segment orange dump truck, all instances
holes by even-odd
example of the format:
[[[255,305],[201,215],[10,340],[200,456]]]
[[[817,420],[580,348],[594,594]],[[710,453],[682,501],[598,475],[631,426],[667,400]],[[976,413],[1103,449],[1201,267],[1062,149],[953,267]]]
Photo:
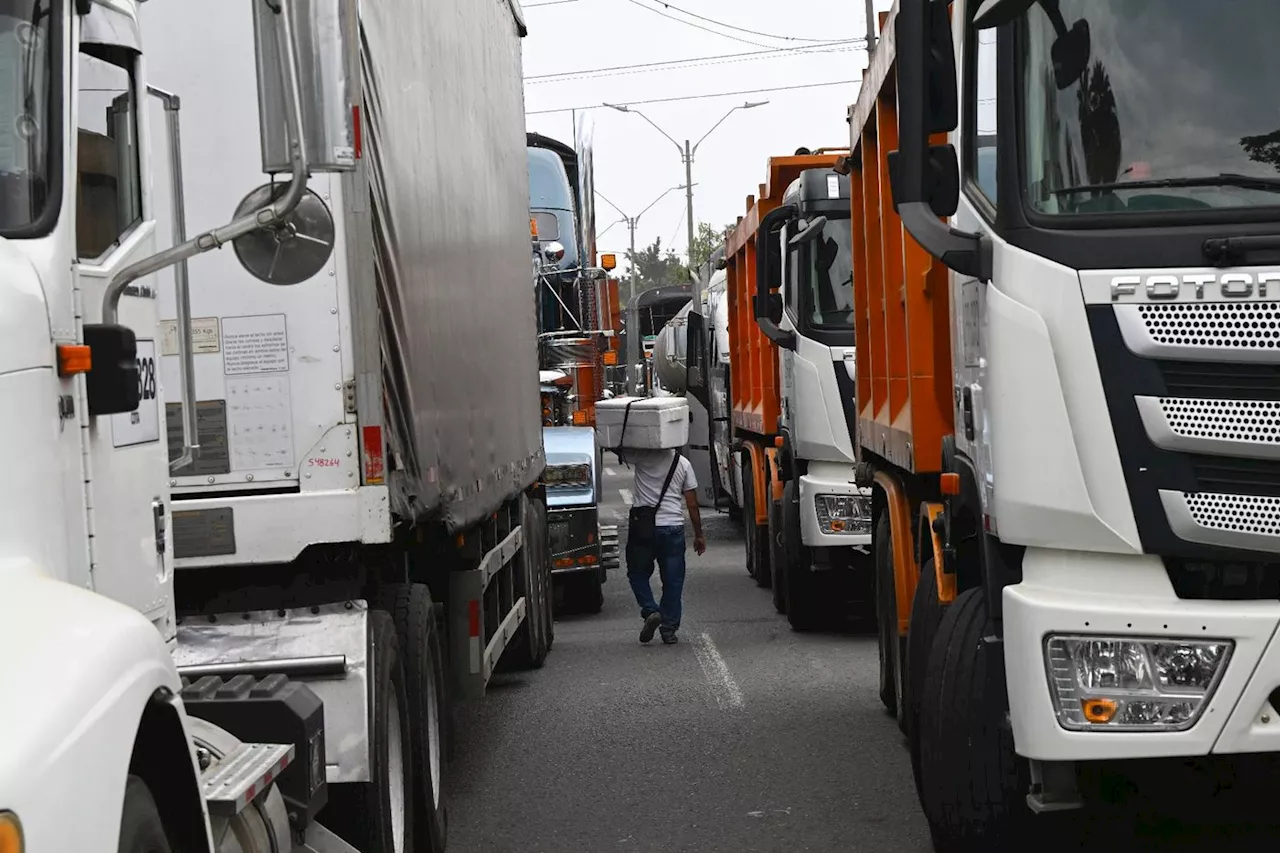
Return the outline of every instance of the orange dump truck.
[[[849,118],[851,153],[836,166],[849,180],[854,289],[858,482],[873,490],[875,568],[880,600],[881,697],[907,733],[921,803],[938,851],[1020,851],[1042,847],[1070,827],[1049,816],[1132,786],[1149,804],[1197,792],[1197,813],[1225,780],[1274,798],[1274,755],[1280,748],[1280,463],[1275,452],[1280,355],[1276,345],[1276,174],[1271,129],[1222,99],[1264,96],[1237,59],[1275,31],[1275,4],[1239,2],[1226,17],[1198,3],[1065,0],[899,0],[888,16]],[[1185,42],[1208,46],[1196,55],[1196,91],[1177,84],[1164,58]],[[1186,126],[1213,127],[1213,138],[1191,150],[1180,143]]]
[[[853,429],[855,362],[848,178],[833,171],[841,152],[826,149],[813,153],[802,150],[795,155],[770,158],[767,177],[728,236],[725,247],[725,301],[728,306],[728,361],[708,359],[711,371],[728,370],[729,448],[717,448],[721,480],[741,510],[746,530],[748,570],[760,585],[773,588],[775,604],[797,630],[810,629],[837,617],[873,611],[869,490],[856,486]]]

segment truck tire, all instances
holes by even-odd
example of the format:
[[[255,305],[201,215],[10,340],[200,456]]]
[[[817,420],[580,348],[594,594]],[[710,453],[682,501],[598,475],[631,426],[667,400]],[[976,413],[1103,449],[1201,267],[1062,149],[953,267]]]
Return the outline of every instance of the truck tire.
[[[781,503],[770,500],[768,537],[770,544],[769,550],[772,597],[776,612],[786,615],[787,611],[786,567],[787,561],[786,551],[781,540],[784,534],[782,515],[783,509]]]
[[[394,621],[405,674],[410,718],[409,734],[413,755],[414,837],[422,850],[443,851],[447,836],[447,812],[444,798],[446,757],[449,749],[448,727],[444,722],[451,713],[442,646],[435,616],[435,608],[426,585],[398,583],[382,586],[379,591],[379,607],[389,613]]]
[[[537,501],[528,500],[523,504],[522,525],[525,532],[523,545],[517,559],[521,561],[520,576],[523,580],[523,586],[515,592],[526,599],[525,617],[518,629],[515,637],[503,655],[503,665],[519,669],[536,669],[543,665],[549,651],[546,612],[552,607],[549,557],[545,544],[546,540]]]
[[[984,641],[989,616],[983,589],[970,589],[959,596],[946,611],[931,649],[921,697],[919,722],[922,805],[937,853],[966,853],[975,849],[999,853],[1023,850],[1027,819],[1030,814],[1024,798],[1029,782],[1029,765],[1015,754],[1012,733],[1006,722],[1008,703],[1001,647]]]
[[[757,525],[755,509],[755,488],[749,458],[744,456],[744,461],[742,465],[744,502],[743,513],[744,535],[747,573],[759,583],[758,576],[762,569],[761,564],[764,559],[760,542],[761,532]]]
[[[795,559],[797,555],[806,553],[800,545],[800,527],[797,492],[797,481],[791,480],[784,486],[781,510],[783,518],[783,529],[782,533],[786,587],[787,618],[794,631],[812,631],[822,626],[825,603],[821,580],[811,569],[806,559]]]
[[[877,520],[873,537],[874,568],[876,591],[877,626],[879,673],[879,697],[887,712],[892,716],[897,716],[898,710],[897,677],[895,671],[894,645],[897,638],[897,614],[891,543],[891,530],[887,512],[882,512]]]
[[[944,614],[944,608],[938,598],[938,589],[934,559],[928,559],[922,568],[912,605],[907,642],[907,652],[903,659],[905,671],[903,677],[905,718],[902,723],[911,758],[912,769],[918,796],[922,796],[919,727],[921,700],[931,650]]]
[[[119,853],[170,853],[171,849],[157,806],[147,784],[138,775],[128,775],[123,804],[118,846]]]
[[[391,853],[410,853],[415,850],[414,834],[413,758],[408,693],[392,616],[381,610],[371,610],[368,615],[368,639],[370,710],[370,781],[328,785],[328,803],[317,819],[356,849]]]

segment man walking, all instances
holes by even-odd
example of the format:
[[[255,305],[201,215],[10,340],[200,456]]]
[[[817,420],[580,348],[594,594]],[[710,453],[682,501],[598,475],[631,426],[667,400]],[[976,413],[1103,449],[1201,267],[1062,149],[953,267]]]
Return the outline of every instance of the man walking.
[[[635,466],[634,483],[634,505],[631,510],[626,551],[627,575],[644,621],[639,640],[647,644],[660,629],[663,644],[676,644],[681,619],[683,586],[686,574],[684,512],[686,506],[694,529],[694,550],[701,556],[706,549],[696,496],[697,483],[692,464],[675,450],[631,450],[625,452],[626,460]],[[656,563],[663,588],[660,605],[654,598],[650,580]]]

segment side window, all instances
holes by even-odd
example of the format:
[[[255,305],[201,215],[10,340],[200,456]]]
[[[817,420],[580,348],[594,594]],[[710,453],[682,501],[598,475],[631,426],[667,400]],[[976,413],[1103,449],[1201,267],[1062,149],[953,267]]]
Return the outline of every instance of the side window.
[[[79,55],[77,83],[79,94],[77,157],[77,257],[91,261],[104,256],[141,218],[141,186],[139,174],[136,109],[134,97],[134,54],[122,49],[86,44]]]
[[[998,200],[997,140],[998,136],[997,115],[997,34],[994,28],[975,32],[969,87],[969,136],[968,175],[992,206],[996,205]]]

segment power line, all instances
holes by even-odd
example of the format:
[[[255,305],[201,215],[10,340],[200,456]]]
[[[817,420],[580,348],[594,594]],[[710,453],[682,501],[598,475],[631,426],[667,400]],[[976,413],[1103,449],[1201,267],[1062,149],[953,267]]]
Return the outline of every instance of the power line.
[[[828,53],[847,52],[865,48],[866,38],[857,38],[809,45],[680,59],[534,75],[524,78],[527,85],[551,82],[564,82],[585,79],[700,67],[751,61]]]
[[[674,245],[678,234],[684,224],[687,211],[682,209],[675,229],[669,242],[669,246]]]
[[[578,2],[578,0],[547,0],[547,2],[543,2],[531,4],[523,5],[523,9],[537,8],[543,6],[561,5],[569,3]]]
[[[792,91],[860,83],[855,79],[834,81],[737,91],[630,101],[618,104],[618,106],[633,106],[710,99],[724,97]],[[575,111],[582,111],[598,108],[600,103],[574,107],[529,111],[525,115],[539,115]]]
[[[769,48],[774,46],[753,41],[718,31],[702,25],[676,17],[655,7],[649,6],[636,0],[625,0],[633,5],[673,21],[729,39],[762,48]]]
[[[691,17],[717,25],[721,27],[757,36],[787,41],[822,42],[822,39],[813,39],[775,35],[743,28],[697,14],[680,8],[662,0],[654,0],[664,7],[681,13]]]

